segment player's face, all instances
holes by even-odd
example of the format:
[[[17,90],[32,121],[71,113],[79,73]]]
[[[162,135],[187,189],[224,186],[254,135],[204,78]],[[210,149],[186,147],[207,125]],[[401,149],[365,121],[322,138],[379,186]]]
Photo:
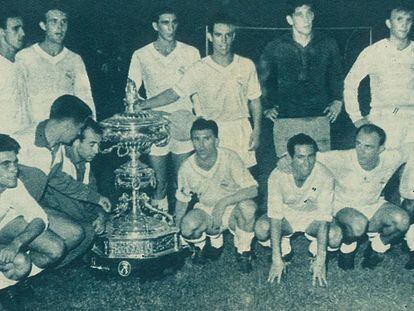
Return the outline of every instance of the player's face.
[[[311,8],[307,5],[302,5],[304,6],[298,7],[296,8],[294,13],[291,15],[287,16],[287,20],[288,22],[293,28],[297,33],[305,35],[310,35],[312,31],[313,22],[314,18],[314,13]]]
[[[168,41],[174,41],[178,25],[178,23],[176,15],[168,13],[168,14],[161,14],[157,23],[153,23],[153,28],[158,32],[158,36],[162,39]]]
[[[41,22],[40,24],[41,28],[45,31],[47,39],[52,42],[58,44],[63,44],[64,39],[68,28],[68,23],[67,16],[64,12],[57,10],[51,10],[46,13],[46,22]]]
[[[312,145],[295,145],[294,150],[294,155],[292,159],[292,168],[296,173],[299,177],[305,178],[310,175],[314,167],[316,159],[316,151]]]
[[[355,148],[360,165],[369,165],[377,162],[379,158],[380,153],[384,150],[384,147],[380,145],[380,136],[376,133],[367,133],[362,131],[358,133],[356,139]]]
[[[74,146],[76,151],[81,159],[87,162],[91,162],[99,152],[99,147],[102,140],[102,135],[95,133],[92,129],[88,128],[83,133],[84,138],[82,141],[78,139],[74,142]]]
[[[213,53],[218,54],[225,56],[231,53],[231,49],[235,36],[235,27],[232,25],[224,24],[218,23],[220,24],[215,24],[212,33],[208,35],[209,40],[213,45]]]
[[[23,20],[19,17],[14,17],[12,18],[8,18],[6,22],[6,29],[2,30],[5,42],[12,48],[16,51],[20,50],[23,46],[24,43],[25,33],[23,29],[24,23],[23,25]]]
[[[386,22],[387,27],[390,29],[390,36],[397,39],[404,40],[408,37],[412,24],[413,20],[413,16],[409,13],[404,11],[399,11],[395,10],[391,12],[391,17]]]
[[[18,160],[15,151],[5,151],[0,153],[0,190],[4,190],[6,188],[13,188],[17,186],[18,164]]]
[[[64,122],[64,126],[63,126],[65,130],[61,137],[59,142],[68,145],[72,144],[72,143],[79,135],[83,126],[83,123],[77,123],[70,119],[68,119],[61,122]]]
[[[204,130],[197,130],[193,131],[191,137],[192,141],[195,151],[196,155],[201,159],[207,159],[215,155],[217,151],[218,139],[214,135],[213,131],[209,129]]]

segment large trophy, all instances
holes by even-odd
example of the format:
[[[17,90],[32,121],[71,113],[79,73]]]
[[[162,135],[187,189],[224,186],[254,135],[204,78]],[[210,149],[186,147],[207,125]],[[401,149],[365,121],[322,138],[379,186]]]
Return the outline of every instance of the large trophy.
[[[126,108],[124,113],[117,114],[100,122],[104,130],[103,141],[103,154],[115,151],[119,157],[128,157],[129,161],[115,170],[115,186],[121,190],[127,190],[120,197],[115,210],[115,215],[108,223],[105,234],[99,237],[92,250],[93,254],[90,267],[103,270],[115,270],[120,276],[128,276],[137,262],[144,261],[175,253],[180,250],[180,242],[177,228],[171,215],[152,206],[148,195],[142,189],[155,186],[155,178],[153,170],[139,160],[141,154],[149,151],[152,145],[162,146],[168,143],[170,137],[169,122],[160,112],[150,110],[134,112],[134,106],[138,101],[138,95],[134,82],[129,79],[127,87],[125,102]]]

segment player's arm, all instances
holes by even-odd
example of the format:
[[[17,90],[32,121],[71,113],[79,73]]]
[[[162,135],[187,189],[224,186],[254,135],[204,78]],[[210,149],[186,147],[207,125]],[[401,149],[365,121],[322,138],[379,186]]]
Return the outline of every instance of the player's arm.
[[[92,116],[96,121],[96,108],[93,100],[90,82],[85,65],[80,55],[76,63],[76,71],[75,75],[76,77],[74,85],[74,93],[88,105],[92,111],[93,115]]]
[[[343,103],[343,74],[341,60],[341,56],[336,42],[332,39],[330,43],[330,61],[327,74],[329,93],[331,97],[331,102],[324,111],[331,123],[335,122],[340,113],[342,109]]]
[[[270,54],[269,47],[267,47],[261,57],[259,61],[258,68],[258,74],[262,95],[263,109],[263,116],[273,121],[276,121],[278,114],[278,110],[276,105],[272,101],[269,97],[269,86],[271,83],[271,77],[276,75],[276,73],[270,71],[271,66],[269,52]],[[275,66],[273,66],[271,70],[275,71]],[[274,82],[273,88],[277,86]]]
[[[137,105],[136,104],[134,108],[137,110],[145,110],[168,105],[178,100],[181,97],[171,88],[170,88],[161,93],[156,96],[151,98],[144,101],[139,101]]]
[[[311,264],[312,279],[312,283],[314,287],[318,282],[320,286],[326,285],[326,253],[328,238],[328,223],[325,221],[321,221],[319,227],[317,235],[317,244],[318,242],[317,255],[315,261]]]
[[[41,234],[45,228],[45,224],[43,220],[39,218],[36,218],[29,222],[25,229],[12,240],[10,244],[0,250],[0,263],[9,263],[13,261],[18,252],[24,250],[28,244],[29,244]]]
[[[279,285],[280,283],[286,266],[282,259],[281,250],[282,227],[283,213],[283,204],[282,193],[280,184],[281,180],[281,170],[275,169],[268,178],[268,197],[267,202],[268,208],[267,213],[270,223],[270,237],[272,248],[272,262],[268,277],[268,282],[272,283],[276,278]]]
[[[260,140],[259,142],[261,130],[262,116],[262,108],[260,98],[256,98],[258,99],[250,100],[249,103],[249,107],[250,113],[252,117],[253,123],[253,131],[252,135],[250,139],[249,148],[249,150],[256,150],[259,146]]]
[[[355,125],[362,125],[365,121],[362,116],[359,106],[358,95],[358,89],[361,81],[369,74],[370,66],[370,59],[369,50],[366,49],[359,55],[345,79],[344,84],[344,98],[345,108],[350,117],[352,121]]]

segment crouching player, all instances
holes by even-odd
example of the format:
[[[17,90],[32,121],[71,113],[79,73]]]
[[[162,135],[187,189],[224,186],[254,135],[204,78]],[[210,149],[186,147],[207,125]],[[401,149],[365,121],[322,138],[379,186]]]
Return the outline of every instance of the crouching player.
[[[29,275],[33,275],[38,273],[49,265],[53,264],[63,256],[64,248],[64,243],[56,234],[45,228],[49,222],[46,214],[34,199],[30,195],[23,184],[18,178],[18,173],[17,154],[20,147],[18,143],[8,135],[0,134],[0,289],[10,286]]]
[[[220,255],[223,248],[223,239],[222,232],[228,228],[234,235],[234,242],[237,252],[237,260],[239,264],[239,270],[245,274],[252,270],[251,242],[254,236],[254,227],[256,206],[253,200],[257,195],[257,183],[253,178],[238,155],[233,151],[223,148],[219,148],[218,129],[217,125],[213,120],[197,119],[193,124],[191,130],[191,139],[196,152],[184,162],[179,171],[178,178],[177,201],[176,212],[178,223],[181,223],[181,232],[183,237],[194,246],[193,263],[205,263],[207,259],[217,259]],[[198,201],[191,210],[186,213],[192,198]],[[206,246],[206,236],[210,236],[210,243]]]
[[[311,267],[313,286],[317,283],[322,286],[326,285],[326,251],[328,243],[333,248],[339,247],[342,236],[340,227],[330,231],[330,223],[332,219],[332,209],[334,185],[334,180],[328,169],[316,161],[317,143],[310,137],[302,133],[289,138],[287,145],[287,149],[291,159],[291,172],[287,173],[277,168],[271,174],[268,181],[268,212],[257,221],[255,228],[256,235],[259,241],[268,242],[269,236],[272,248],[272,263],[267,281],[272,282],[276,279],[279,284],[286,269],[286,263],[291,257],[290,237],[297,232],[304,232],[306,237],[310,240],[309,251],[312,255]]]

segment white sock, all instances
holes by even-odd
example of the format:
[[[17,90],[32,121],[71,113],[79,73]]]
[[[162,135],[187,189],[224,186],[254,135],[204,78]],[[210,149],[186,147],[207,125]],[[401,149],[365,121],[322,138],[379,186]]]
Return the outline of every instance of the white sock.
[[[2,289],[13,285],[17,283],[17,281],[9,279],[6,277],[5,277],[3,273],[0,273],[0,289]]]
[[[406,231],[405,239],[407,243],[407,245],[410,251],[414,251],[414,224],[411,224],[407,232]]]
[[[283,236],[281,240],[281,253],[282,257],[287,255],[290,254],[292,250],[291,246],[290,239],[291,236]]]
[[[251,250],[251,244],[252,240],[254,237],[254,232],[249,232],[241,230],[238,226],[236,226],[235,235],[237,238],[237,250],[240,254],[244,252],[247,252]]]
[[[327,248],[328,251],[330,252],[334,252],[340,249],[338,248],[340,247],[333,248],[328,245]]]
[[[184,238],[187,242],[193,244],[200,249],[203,249],[205,245],[206,241],[206,234],[205,232],[199,237],[201,238],[194,239],[190,239]]]
[[[271,240],[269,239],[265,241],[262,241],[258,240],[258,243],[264,247],[269,247],[270,249],[271,245]]]
[[[31,272],[30,273],[28,277],[31,277],[36,275],[43,271],[43,269],[36,266],[37,265],[32,264]]]
[[[344,254],[348,254],[354,252],[356,250],[357,246],[357,242],[356,241],[349,244],[342,243],[340,247],[340,251]]]
[[[390,249],[391,245],[389,244],[385,245],[382,241],[379,233],[368,232],[367,234],[369,237],[370,242],[371,240],[371,246],[374,251],[378,253],[384,253],[388,250]]]
[[[210,243],[213,248],[220,248],[224,245],[224,241],[223,234],[221,234],[214,236],[210,236]]]

